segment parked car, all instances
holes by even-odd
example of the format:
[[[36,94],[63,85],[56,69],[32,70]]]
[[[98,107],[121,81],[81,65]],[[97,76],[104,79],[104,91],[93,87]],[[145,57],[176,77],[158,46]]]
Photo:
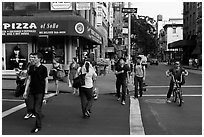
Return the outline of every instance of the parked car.
[[[150,61],[150,65],[154,65],[152,64],[158,65],[159,63],[157,58],[152,58]]]

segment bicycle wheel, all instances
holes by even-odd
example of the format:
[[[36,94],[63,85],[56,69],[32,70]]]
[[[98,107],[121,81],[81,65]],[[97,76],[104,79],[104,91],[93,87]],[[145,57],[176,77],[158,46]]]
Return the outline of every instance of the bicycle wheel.
[[[181,92],[179,91],[177,92],[178,98],[178,105],[181,106],[182,106],[182,101]]]
[[[174,88],[173,93],[173,101],[176,102],[177,98],[176,90]]]

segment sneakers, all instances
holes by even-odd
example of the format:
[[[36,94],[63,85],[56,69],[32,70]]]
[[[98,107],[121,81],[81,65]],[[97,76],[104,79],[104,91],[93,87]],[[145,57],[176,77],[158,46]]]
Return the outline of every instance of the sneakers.
[[[36,133],[42,129],[39,128],[35,128],[31,130],[31,133]]]
[[[27,113],[24,117],[25,120],[31,118],[32,117],[33,118],[37,117],[35,115],[31,113]]]
[[[32,118],[36,118],[37,117],[33,114],[32,113]]]
[[[24,119],[30,119],[28,118],[32,117],[33,114],[31,113],[27,113],[24,117]]]
[[[171,100],[170,99],[166,99],[167,104],[168,103],[171,103]]]
[[[119,101],[121,99],[119,98],[116,100]]]
[[[123,102],[120,104],[125,105],[125,101],[121,101]]]

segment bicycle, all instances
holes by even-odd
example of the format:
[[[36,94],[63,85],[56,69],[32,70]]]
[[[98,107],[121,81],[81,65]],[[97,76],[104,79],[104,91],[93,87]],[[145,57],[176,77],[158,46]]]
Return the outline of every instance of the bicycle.
[[[171,75],[173,79],[174,84],[173,93],[173,102],[178,104],[178,106],[182,106],[183,101],[182,92],[181,84],[182,80],[182,73],[181,76],[181,80],[179,81],[174,79],[176,78],[172,75]]]

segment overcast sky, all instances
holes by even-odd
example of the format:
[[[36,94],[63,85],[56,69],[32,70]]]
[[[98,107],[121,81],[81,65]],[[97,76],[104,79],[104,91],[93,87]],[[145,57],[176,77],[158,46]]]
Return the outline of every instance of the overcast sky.
[[[169,18],[181,18],[183,17],[182,13],[183,9],[183,3],[182,1],[174,2],[176,1],[170,2],[171,1],[163,2],[145,2],[135,2],[131,1],[131,8],[137,8],[137,14],[140,15],[148,16],[154,18],[156,20],[157,15],[161,14],[162,16],[163,14],[163,20],[169,20]]]

